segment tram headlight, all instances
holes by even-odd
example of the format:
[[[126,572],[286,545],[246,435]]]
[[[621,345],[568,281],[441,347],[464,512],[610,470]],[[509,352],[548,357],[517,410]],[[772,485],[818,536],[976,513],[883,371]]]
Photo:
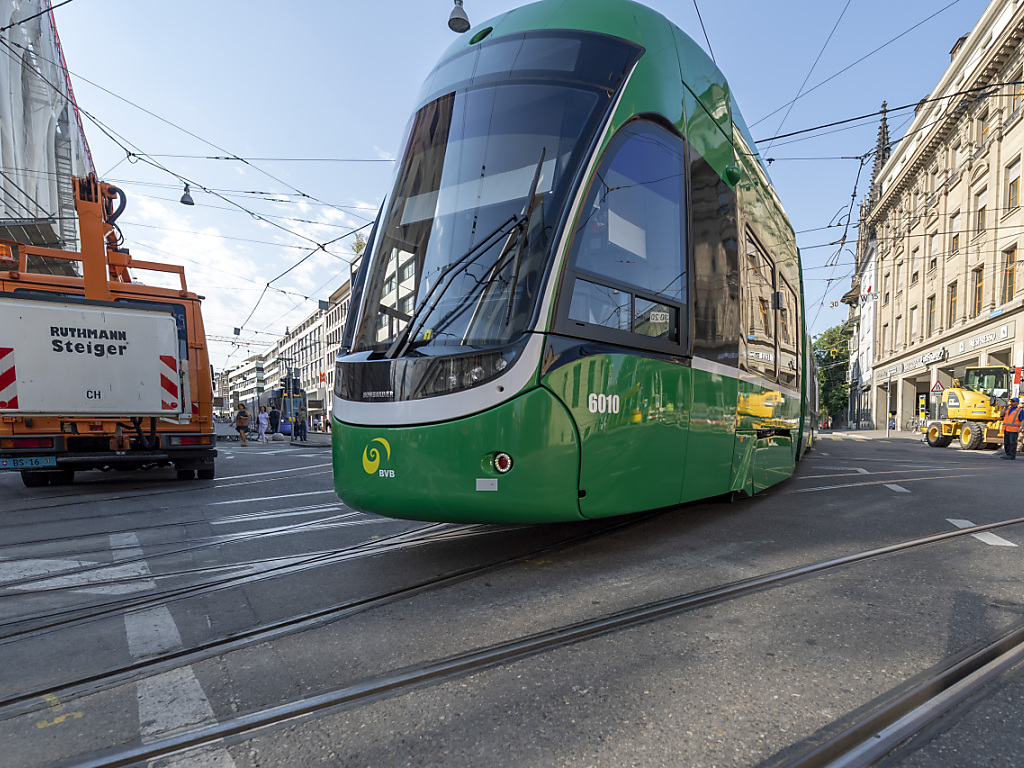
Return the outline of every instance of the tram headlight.
[[[416,391],[416,397],[427,397],[463,391],[487,382],[501,375],[516,359],[521,352],[520,347],[510,347],[499,350],[467,355],[456,355],[439,357],[432,361],[430,370],[423,378]]]

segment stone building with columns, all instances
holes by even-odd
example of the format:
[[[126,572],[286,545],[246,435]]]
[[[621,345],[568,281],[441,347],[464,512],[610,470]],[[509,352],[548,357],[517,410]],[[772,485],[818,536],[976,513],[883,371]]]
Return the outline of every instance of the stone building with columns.
[[[957,41],[951,52],[951,64],[931,94],[922,101],[904,137],[890,151],[877,154],[870,195],[862,208],[857,277],[844,300],[854,305],[850,317],[860,328],[871,315],[873,353],[869,367],[858,353],[859,372],[851,369],[851,404],[873,415],[862,427],[884,428],[887,413],[895,410],[898,429],[917,413],[920,396],[949,385],[970,365],[1021,366],[1024,361],[1024,291],[1019,266],[1024,218],[1020,203],[1021,160],[1024,147],[1024,6],[1019,0],[992,0],[971,33]],[[877,299],[866,301],[868,273]],[[868,382],[863,380],[864,369],[871,370]]]

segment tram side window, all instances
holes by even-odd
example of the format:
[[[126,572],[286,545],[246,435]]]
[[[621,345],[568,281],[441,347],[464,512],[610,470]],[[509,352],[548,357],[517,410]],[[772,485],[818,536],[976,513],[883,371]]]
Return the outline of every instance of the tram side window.
[[[796,294],[787,281],[780,277],[779,282],[779,294],[781,302],[778,311],[778,329],[779,355],[778,378],[780,384],[796,388],[798,382],[797,369],[797,336],[796,331],[798,319]]]
[[[748,235],[746,255],[743,262],[742,279],[743,304],[745,312],[744,323],[746,345],[745,369],[756,373],[770,380],[776,380],[776,315],[781,313],[776,311],[773,298],[776,279],[774,262]],[[780,326],[780,332],[788,333],[795,338],[795,331],[790,324],[785,327]]]
[[[624,128],[613,142],[594,179],[576,229],[572,247],[571,268],[578,276],[572,284],[568,313],[569,320],[625,332],[672,345],[679,344],[687,299],[687,279],[684,229],[684,148],[682,139],[653,124],[637,121]]]

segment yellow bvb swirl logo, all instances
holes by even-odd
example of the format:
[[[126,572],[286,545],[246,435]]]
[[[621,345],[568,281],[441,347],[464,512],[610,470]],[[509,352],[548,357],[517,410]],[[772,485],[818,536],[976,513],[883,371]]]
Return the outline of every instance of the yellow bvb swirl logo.
[[[374,443],[379,443],[383,446],[386,453],[386,458],[390,461],[390,446],[387,440],[383,438],[375,438],[365,447],[362,458],[362,466],[367,474],[377,474],[381,459],[380,450]]]

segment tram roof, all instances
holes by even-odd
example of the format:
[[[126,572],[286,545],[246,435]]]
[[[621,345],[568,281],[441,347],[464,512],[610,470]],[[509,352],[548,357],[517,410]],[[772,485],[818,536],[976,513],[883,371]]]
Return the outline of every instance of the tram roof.
[[[712,116],[721,112],[719,100],[723,87],[728,95],[731,115],[722,117],[733,125],[720,125],[727,137],[735,127],[760,161],[760,155],[739,110],[725,76],[703,49],[685,32],[659,12],[632,0],[539,0],[495,17],[475,26],[452,44],[443,56],[444,60],[469,47],[476,34],[488,27],[493,28],[488,37],[496,37],[543,29],[572,29],[605,34],[628,40],[644,47],[649,55],[667,55],[671,46],[671,56],[678,61],[681,79]],[[767,169],[761,161],[762,169],[767,173]],[[665,33],[670,30],[671,38]]]

